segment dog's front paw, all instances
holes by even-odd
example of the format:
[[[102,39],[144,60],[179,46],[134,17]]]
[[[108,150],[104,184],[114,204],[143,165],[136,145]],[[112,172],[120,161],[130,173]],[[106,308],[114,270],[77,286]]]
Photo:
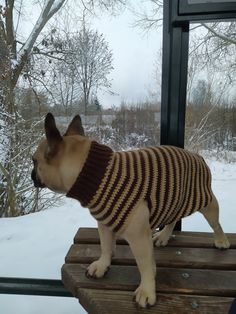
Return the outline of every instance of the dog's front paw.
[[[217,239],[215,236],[215,244],[216,248],[224,250],[224,249],[228,249],[230,246],[230,244],[227,237],[225,236],[227,235],[222,235],[221,237],[217,237]]]
[[[109,266],[101,261],[99,260],[98,260],[89,265],[89,266],[86,271],[86,276],[90,278],[101,278],[108,272],[109,268]]]
[[[155,288],[145,287],[142,284],[136,289],[135,294],[135,300],[139,307],[145,308],[151,306],[153,306],[156,302],[156,295]]]

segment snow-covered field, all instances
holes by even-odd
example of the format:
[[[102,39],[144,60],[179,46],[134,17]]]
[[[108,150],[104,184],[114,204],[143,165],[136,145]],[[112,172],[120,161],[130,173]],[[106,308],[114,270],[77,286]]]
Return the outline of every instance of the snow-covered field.
[[[8,218],[0,219],[0,276],[43,278],[60,278],[60,268],[64,261],[64,258],[73,240],[74,235],[79,227],[96,226],[96,222],[89,214],[87,209],[81,208],[78,202],[65,198],[60,207],[52,208],[45,211],[16,218]],[[17,296],[9,295],[0,295],[0,314],[39,314],[43,313],[58,314],[75,314],[86,313],[75,299],[69,298]],[[220,219],[223,227],[226,232],[236,232],[236,163],[226,164],[223,162],[208,160],[208,163],[212,171],[213,179],[213,189],[219,201],[221,210],[220,215]],[[183,230],[207,231],[211,231],[201,214],[198,213],[183,220]]]

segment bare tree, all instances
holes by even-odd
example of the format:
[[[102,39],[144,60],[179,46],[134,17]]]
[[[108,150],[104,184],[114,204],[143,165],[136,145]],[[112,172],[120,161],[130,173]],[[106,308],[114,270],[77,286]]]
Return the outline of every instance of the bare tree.
[[[111,86],[111,83],[108,77],[113,68],[112,65],[112,53],[109,49],[108,44],[105,40],[103,34],[100,34],[96,31],[89,29],[83,22],[82,30],[67,39],[67,47],[68,51],[66,52],[65,61],[70,67],[75,74],[76,82],[79,86],[83,96],[84,106],[86,115],[90,99],[92,92],[95,96],[98,90],[104,89],[108,91]]]
[[[6,0],[5,5],[0,7],[0,71],[1,75],[0,80],[0,107],[1,131],[5,135],[2,139],[1,145],[5,152],[4,158],[0,160],[0,174],[1,180],[0,189],[1,215],[14,216],[19,214],[22,209],[22,203],[26,198],[25,181],[22,176],[26,174],[25,166],[21,167],[24,163],[25,157],[24,153],[29,151],[30,147],[22,132],[22,121],[18,113],[14,99],[14,91],[20,76],[30,57],[34,45],[40,33],[46,24],[51,18],[64,4],[65,0],[49,0],[45,2],[40,15],[33,28],[29,36],[24,43],[20,43],[17,37],[17,19],[20,19],[21,10],[16,10],[16,6],[21,5],[22,1]]]

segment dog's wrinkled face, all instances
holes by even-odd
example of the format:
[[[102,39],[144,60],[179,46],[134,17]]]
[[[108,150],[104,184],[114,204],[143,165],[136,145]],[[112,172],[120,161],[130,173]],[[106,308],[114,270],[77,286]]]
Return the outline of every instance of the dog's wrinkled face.
[[[56,126],[54,117],[49,112],[45,119],[45,129],[46,139],[42,140],[32,158],[34,166],[32,172],[31,177],[34,183],[34,186],[41,188],[47,187],[53,191],[61,193],[67,193],[75,181],[79,173],[86,158],[90,142],[84,135],[84,131],[81,122],[81,118],[77,115],[70,124],[64,136],[61,136]]]

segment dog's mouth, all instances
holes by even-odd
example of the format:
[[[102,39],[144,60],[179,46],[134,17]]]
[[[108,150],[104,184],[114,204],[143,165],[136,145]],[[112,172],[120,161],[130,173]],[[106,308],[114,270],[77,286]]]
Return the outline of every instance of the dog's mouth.
[[[39,188],[44,188],[47,186],[38,181],[34,181],[34,187]]]
[[[38,178],[35,170],[33,170],[31,174],[31,177],[34,183],[34,187],[39,188],[44,188],[47,186],[41,182]]]

